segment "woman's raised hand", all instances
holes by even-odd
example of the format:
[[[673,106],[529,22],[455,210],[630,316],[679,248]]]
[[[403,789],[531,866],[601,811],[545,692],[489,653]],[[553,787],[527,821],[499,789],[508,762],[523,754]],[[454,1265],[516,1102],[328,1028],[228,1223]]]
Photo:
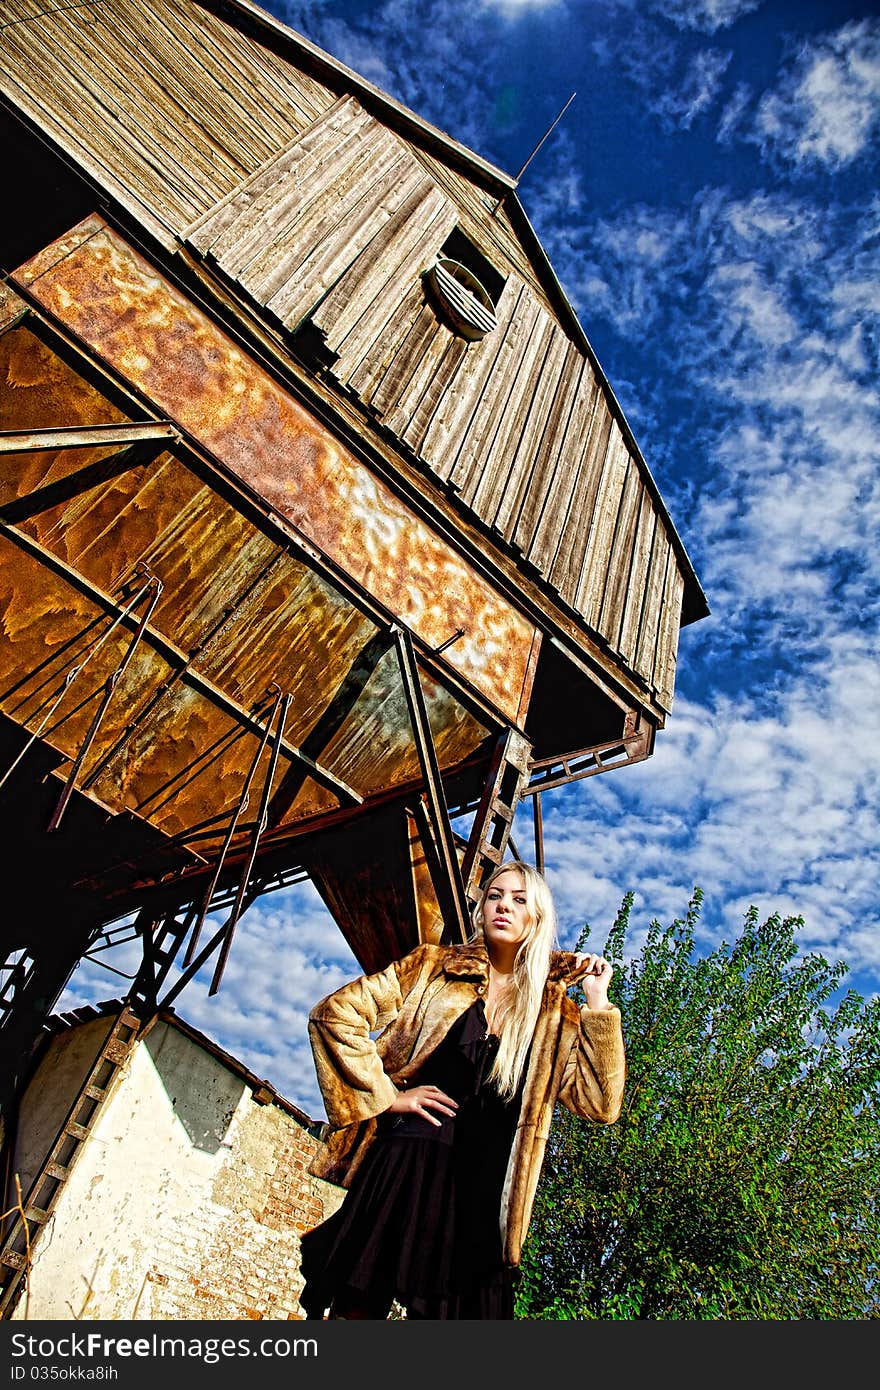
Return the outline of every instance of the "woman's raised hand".
[[[585,967],[586,972],[580,982],[584,993],[587,1006],[591,1009],[600,1010],[609,1008],[608,987],[613,976],[613,968],[605,958],[597,954],[587,954],[579,953],[576,958],[578,967]]]
[[[443,1121],[435,1116],[434,1111],[444,1116],[454,1116],[458,1108],[457,1102],[436,1086],[429,1084],[415,1086],[410,1090],[400,1091],[385,1113],[404,1114],[417,1114],[427,1119],[431,1123],[439,1127]]]

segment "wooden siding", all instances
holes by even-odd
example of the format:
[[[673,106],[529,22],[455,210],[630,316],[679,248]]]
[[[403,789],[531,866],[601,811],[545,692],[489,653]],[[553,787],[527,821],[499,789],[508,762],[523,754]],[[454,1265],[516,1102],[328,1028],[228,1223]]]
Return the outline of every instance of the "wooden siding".
[[[113,0],[112,6],[35,6],[32,0],[8,0],[1,47],[0,84],[8,97],[103,181],[116,188],[124,206],[135,202],[170,229],[180,230],[273,156],[332,103],[334,93],[191,0]]]
[[[298,66],[295,34],[285,58],[241,29],[194,0],[115,0],[110,20],[103,7],[35,12],[30,0],[11,0],[11,20],[0,34],[6,94],[124,202],[186,242],[232,289],[287,334],[308,323],[324,337],[331,378],[450,495],[541,582],[549,599],[580,618],[629,674],[637,676],[663,711],[669,708],[683,600],[699,588],[648,473],[594,360],[549,289],[552,281],[476,163],[473,179],[389,108],[387,124],[342,88],[343,72],[319,82],[304,55]],[[465,342],[436,317],[420,279],[457,225],[506,280],[496,308],[498,327],[479,342]]]

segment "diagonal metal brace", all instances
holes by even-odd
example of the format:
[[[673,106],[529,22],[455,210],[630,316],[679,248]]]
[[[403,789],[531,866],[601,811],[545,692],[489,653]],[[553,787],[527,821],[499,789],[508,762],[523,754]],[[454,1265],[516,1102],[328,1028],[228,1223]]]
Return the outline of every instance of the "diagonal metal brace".
[[[414,740],[425,785],[425,803],[435,850],[432,854],[428,845],[428,862],[431,869],[433,885],[444,920],[445,934],[450,933],[460,941],[467,941],[471,931],[464,886],[442,782],[441,774],[410,634],[395,624],[390,630],[395,642]]]
[[[208,994],[212,996],[217,993],[231,946],[234,932],[245,903],[245,897],[262,835],[268,823],[268,809],[291,698],[291,694],[285,694],[281,700],[269,767],[262,791],[260,805],[247,858],[240,879],[234,902],[225,926],[225,935]]]
[[[150,597],[121,661],[105,682],[104,693],[92,719],[83,742],[71,767],[60,796],[47,827],[48,831],[55,831],[58,827],[75,786],[77,777],[108,708],[117,685],[128,666],[140,641],[163,590],[163,582],[155,576],[150,575],[141,593]]]
[[[190,969],[184,978],[188,980],[191,976],[196,946],[230,846],[240,818],[248,806],[251,785],[268,739],[276,712],[282,699],[281,688],[276,686],[276,692],[255,753],[250,766],[237,804],[232,814],[215,867],[202,900],[202,904],[190,939],[183,964]],[[203,953],[198,959],[202,962],[206,958]]]

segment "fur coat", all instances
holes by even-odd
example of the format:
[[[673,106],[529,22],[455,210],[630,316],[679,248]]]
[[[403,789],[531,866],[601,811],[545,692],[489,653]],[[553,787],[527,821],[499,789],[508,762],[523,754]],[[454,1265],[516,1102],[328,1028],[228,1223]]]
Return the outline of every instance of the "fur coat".
[[[330,1126],[327,1150],[313,1165],[312,1173],[347,1187],[375,1134],[377,1115],[386,1110],[455,1021],[488,988],[489,960],[483,945],[442,946],[425,943],[381,971],[352,981],[321,1000],[310,1013],[309,1037]],[[559,1101],[576,1114],[607,1125],[619,1116],[626,1074],[620,1010],[579,1008],[566,992],[581,976],[573,953],[554,952],[531,1050],[519,1117],[504,1182],[500,1217],[504,1257],[508,1265],[517,1266],[528,1227],[555,1104]]]

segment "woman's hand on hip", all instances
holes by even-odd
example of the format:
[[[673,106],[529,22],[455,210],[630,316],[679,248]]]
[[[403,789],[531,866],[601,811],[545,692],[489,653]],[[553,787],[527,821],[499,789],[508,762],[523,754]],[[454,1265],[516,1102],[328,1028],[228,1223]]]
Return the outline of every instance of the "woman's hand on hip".
[[[442,1123],[442,1119],[436,1118],[436,1114],[446,1117],[454,1116],[458,1108],[457,1102],[436,1086],[429,1084],[415,1086],[410,1090],[400,1091],[385,1113],[402,1114],[417,1114],[427,1119],[433,1124],[439,1127]]]

